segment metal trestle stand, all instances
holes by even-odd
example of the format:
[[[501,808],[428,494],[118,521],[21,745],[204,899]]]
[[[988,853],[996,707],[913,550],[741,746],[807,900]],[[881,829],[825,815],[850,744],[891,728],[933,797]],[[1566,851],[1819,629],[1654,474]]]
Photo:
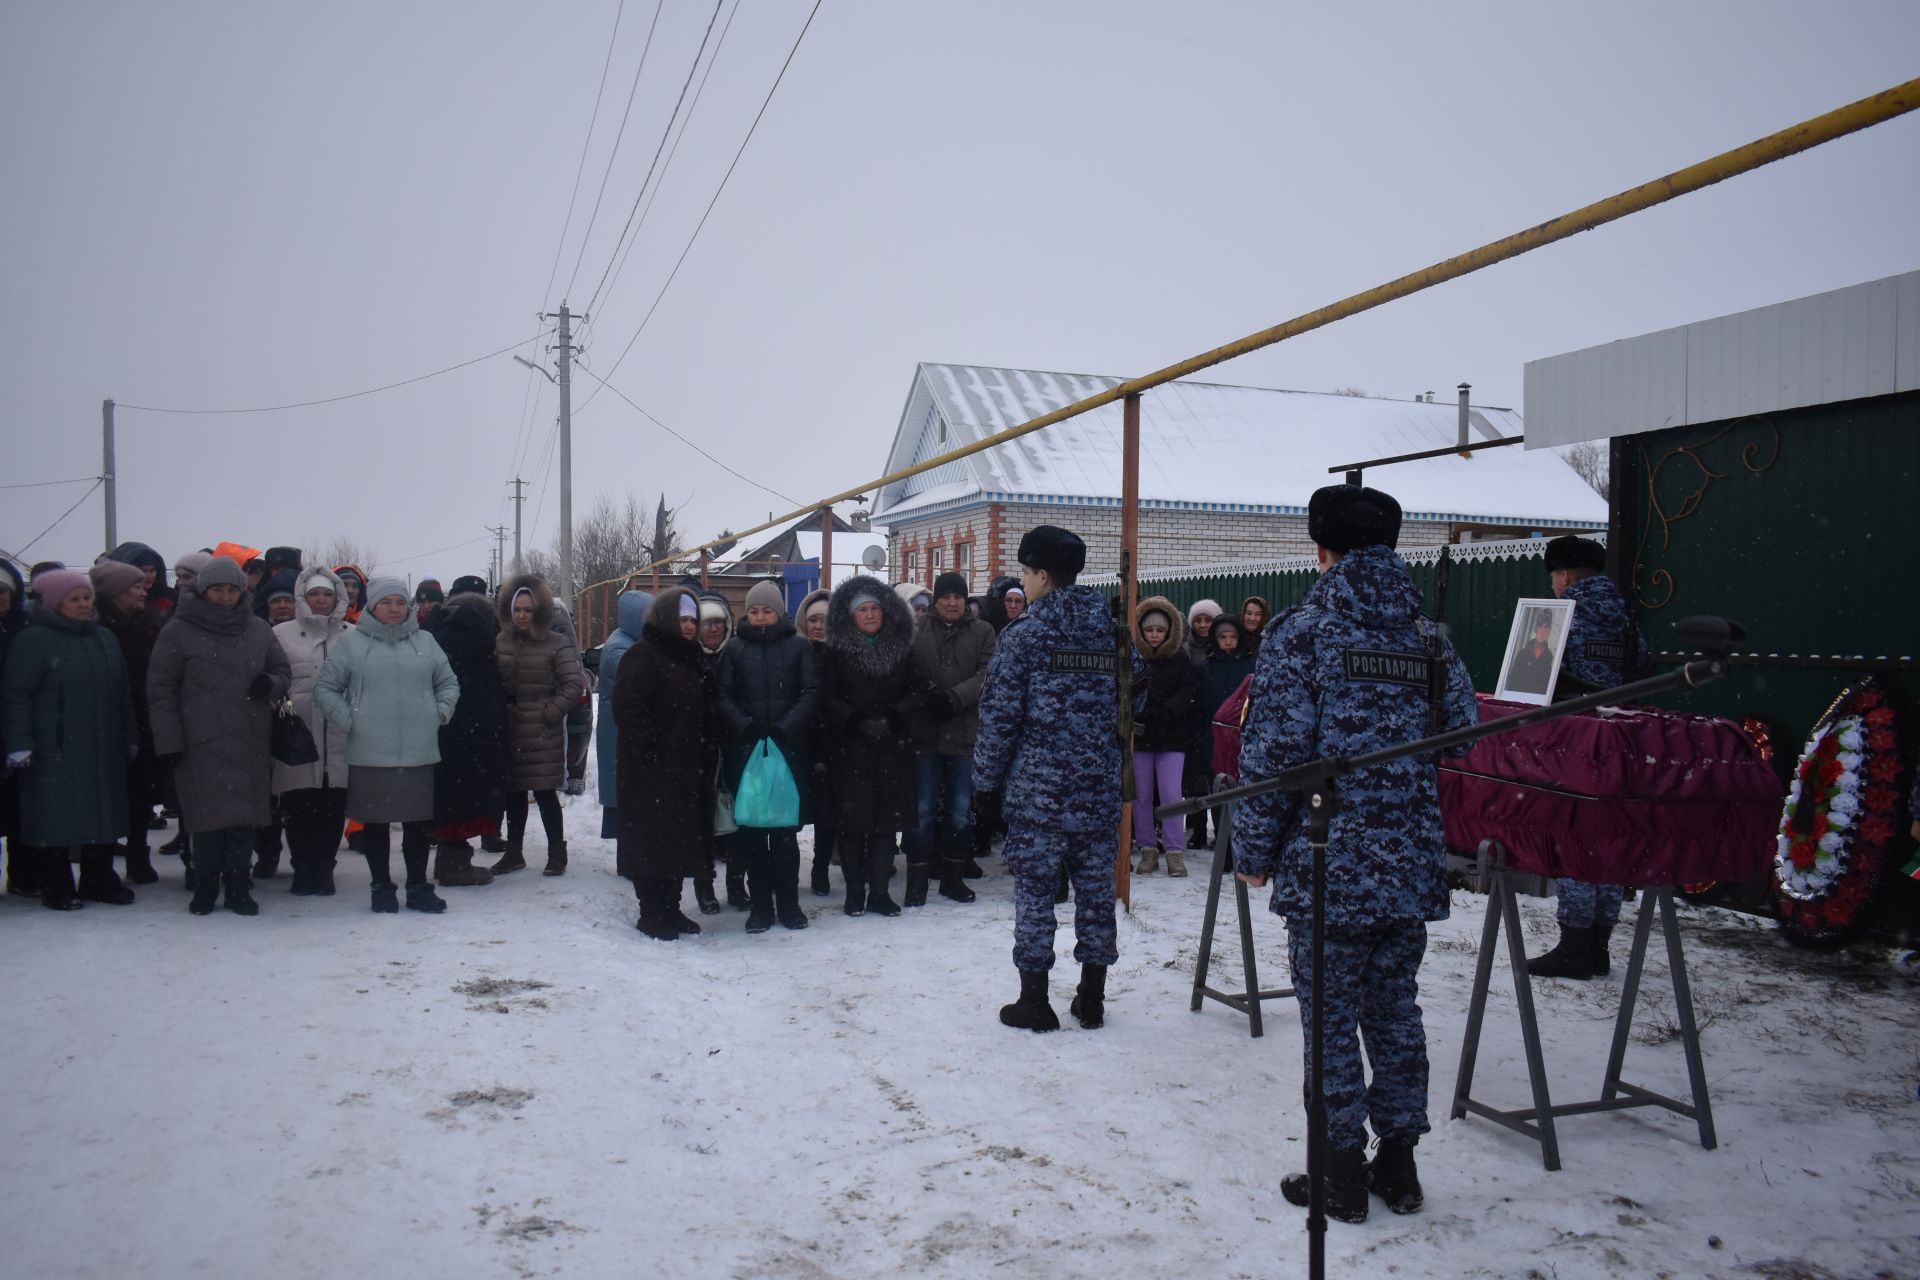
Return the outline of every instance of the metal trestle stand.
[[[1251,1038],[1263,1036],[1261,1001],[1295,996],[1294,988],[1263,990],[1259,987],[1248,886],[1233,874],[1231,843],[1233,807],[1231,801],[1216,810],[1216,833],[1207,902],[1192,990],[1191,1011],[1199,1012],[1205,999],[1215,1000],[1248,1016]],[[1237,910],[1244,982],[1241,992],[1224,991],[1207,985],[1223,877],[1232,882]]]
[[[1717,1145],[1694,1012],[1671,886],[1643,887],[1611,1046],[1598,1100],[1552,1104],[1525,953],[1517,901],[1503,846],[1489,840],[1481,851],[1493,855],[1492,879],[1451,1113],[1456,1120],[1471,1112],[1539,1141],[1546,1170],[1561,1168],[1555,1121],[1557,1117],[1648,1106],[1663,1107],[1696,1121],[1702,1148],[1714,1149]],[[1664,932],[1692,1100],[1690,1104],[1627,1081],[1621,1075],[1656,911]],[[1533,1104],[1529,1109],[1503,1110],[1473,1098],[1470,1093],[1500,929],[1503,921]]]

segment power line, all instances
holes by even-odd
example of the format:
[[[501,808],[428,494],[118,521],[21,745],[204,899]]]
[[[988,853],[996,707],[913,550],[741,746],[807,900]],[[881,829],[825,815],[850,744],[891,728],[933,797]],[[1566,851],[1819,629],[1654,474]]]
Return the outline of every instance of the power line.
[[[597,121],[598,114],[624,8],[624,0],[620,0],[609,41],[589,127],[578,164],[567,213],[548,279],[542,293],[542,311],[546,309],[554,279],[557,275],[557,267],[563,253],[565,240],[575,208],[581,179]]]
[[[95,479],[92,485],[64,512],[50,525],[12,554],[13,559],[23,559],[26,552],[43,539],[62,523],[104,483],[104,477]]]
[[[686,259],[755,132],[820,7],[820,0],[816,1],[740,146],[688,242],[635,333],[609,370],[609,375],[616,371],[647,326]],[[600,394],[597,390],[576,412],[582,411]],[[601,379],[602,386],[608,385]]]
[[[443,554],[470,546],[478,542],[494,540],[494,535],[490,532],[479,537],[469,539],[463,542],[430,551],[396,559],[384,559],[379,562],[380,567],[402,564],[415,560]]]
[[[12,490],[43,487],[50,487],[101,480],[101,477],[88,476],[68,479],[36,482],[25,482],[0,485],[0,490]]]
[[[589,316],[595,313],[595,305],[616,261],[621,257],[621,248],[633,227],[643,199],[653,178],[686,96],[700,65],[725,0],[717,0],[714,9],[662,135],[629,215],[587,306],[583,309]]]
[[[243,408],[180,408],[148,406],[117,402],[117,409],[180,415],[223,415],[273,412],[322,405],[376,394],[421,382],[509,353],[530,341],[535,341],[553,331],[549,328],[529,339],[523,339],[496,350],[426,374],[364,390],[307,401]]]
[[[790,503],[798,505],[797,501],[778,491],[762,484],[739,472],[660,420],[582,364],[581,369],[657,426],[730,474],[754,487]]]
[[[736,1],[715,45],[713,57],[709,59],[679,132],[675,137],[660,173],[660,180],[654,186],[641,213],[633,235],[619,255],[619,261],[604,289],[610,291],[617,283],[655,203],[704,93],[704,88],[721,53],[732,24],[739,11],[740,3]]]
[[[563,295],[571,295],[597,216],[623,137],[637,90],[651,46],[664,0],[657,0],[655,12],[631,86],[616,139],[610,152],[589,221],[581,239],[576,262]]]

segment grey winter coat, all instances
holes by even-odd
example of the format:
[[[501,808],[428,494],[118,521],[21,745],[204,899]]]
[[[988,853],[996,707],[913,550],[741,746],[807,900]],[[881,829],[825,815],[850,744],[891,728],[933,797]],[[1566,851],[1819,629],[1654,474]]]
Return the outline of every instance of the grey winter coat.
[[[330,722],[314,700],[314,685],[331,651],[347,633],[348,597],[342,580],[328,568],[318,567],[301,572],[296,586],[296,619],[272,627],[276,639],[288,659],[291,679],[290,697],[295,714],[307,723],[319,752],[319,760],[313,764],[292,766],[274,761],[272,789],[275,796],[294,790],[318,788],[345,789],[348,783],[347,730]],[[336,593],[333,611],[325,617],[314,614],[306,600],[306,593],[315,586],[327,586]]]
[[[156,752],[181,757],[172,772],[185,828],[190,834],[271,823],[271,758],[269,753],[272,707],[290,688],[290,665],[267,623],[253,614],[248,592],[230,609],[211,605],[191,587],[183,595],[155,645],[148,676],[148,702]],[[250,698],[247,691],[257,674],[270,677],[266,698]]]
[[[989,623],[963,614],[956,623],[947,623],[931,610],[914,633],[913,645],[916,673],[932,685],[923,708],[915,713],[910,724],[915,745],[920,751],[950,756],[970,756],[979,730],[978,705],[987,667],[996,650],[998,636]]]
[[[33,606],[29,625],[12,640],[5,670],[4,701],[5,751],[32,751],[32,764],[19,775],[20,841],[28,846],[56,848],[80,844],[109,844],[127,835],[126,751],[140,740],[126,670],[115,636],[96,623],[69,620],[44,604]]]
[[[566,769],[565,721],[586,688],[577,648],[554,627],[555,608],[550,588],[538,575],[524,575],[509,581],[498,593],[497,607],[502,623],[495,653],[508,706],[508,792],[555,790],[564,785]],[[534,609],[531,629],[523,633],[513,629],[512,600],[522,587],[533,593]]]
[[[622,593],[617,602],[618,628],[601,646],[597,679],[598,700],[596,730],[596,750],[599,799],[604,808],[617,808],[617,755],[618,727],[611,707],[619,665],[629,649],[640,639],[653,598],[652,594],[637,590]]]
[[[421,630],[412,612],[397,624],[380,623],[369,609],[354,629],[334,645],[314,684],[314,700],[330,722],[348,732],[347,761],[350,767],[408,768],[439,763],[439,728],[453,718],[460,688],[446,656],[432,635]]]

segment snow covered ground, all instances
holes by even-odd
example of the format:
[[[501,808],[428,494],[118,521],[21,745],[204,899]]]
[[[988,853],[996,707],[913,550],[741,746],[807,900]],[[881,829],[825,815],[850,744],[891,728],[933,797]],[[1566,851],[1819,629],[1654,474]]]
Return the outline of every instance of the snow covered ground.
[[[643,939],[590,798],[568,804],[574,867],[560,880],[518,873],[487,888],[448,890],[445,916],[369,914],[364,866],[343,855],[338,897],[292,899],[285,875],[260,887],[261,917],[189,917],[176,860],[133,907],[57,915],[15,897],[0,903],[6,1089],[0,1091],[7,1235],[0,1272],[17,1277],[652,1276],[1296,1276],[1305,1274],[1304,1214],[1279,1200],[1277,1179],[1304,1164],[1299,1023],[1290,1004],[1272,1004],[1264,1040],[1224,1007],[1187,1011],[1206,878],[1137,882],[1102,1030],[1037,1035],[1000,1028],[995,1010],[1012,997],[1010,884],[996,859],[972,907],[941,901],[898,919],[852,918],[801,890],[814,927],[749,938],[737,912],[703,919],[707,934],[672,946]],[[1432,935],[1422,995],[1432,1044],[1434,1132],[1418,1148],[1428,1203],[1424,1214],[1328,1228],[1331,1276],[1910,1278],[1920,1269],[1920,1105],[1915,1096],[1920,986],[1891,965],[1792,950],[1756,921],[1683,908],[1721,1148],[1705,1152],[1684,1118],[1646,1109],[1562,1121],[1563,1172],[1544,1173],[1534,1145],[1481,1119],[1447,1120],[1483,899],[1463,892]],[[1561,1100],[1597,1091],[1622,964],[1611,981],[1536,985],[1551,1072]],[[1686,1088],[1663,962],[1652,968],[1627,1076],[1675,1094]],[[1527,1093],[1509,981],[1500,977],[1482,1045],[1476,1096],[1518,1107]],[[1284,986],[1283,929],[1263,912],[1256,929],[1263,974]],[[1550,903],[1527,903],[1532,935],[1551,931]],[[1064,1018],[1074,967],[1055,970],[1054,1001]],[[1230,930],[1216,955],[1238,965]]]

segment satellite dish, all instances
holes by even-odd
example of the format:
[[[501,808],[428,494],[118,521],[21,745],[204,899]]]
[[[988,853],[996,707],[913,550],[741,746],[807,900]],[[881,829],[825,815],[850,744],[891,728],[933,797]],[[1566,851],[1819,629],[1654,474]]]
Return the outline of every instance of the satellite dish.
[[[870,571],[878,572],[885,568],[887,561],[886,552],[876,544],[870,544],[863,551],[861,555],[861,564]]]

